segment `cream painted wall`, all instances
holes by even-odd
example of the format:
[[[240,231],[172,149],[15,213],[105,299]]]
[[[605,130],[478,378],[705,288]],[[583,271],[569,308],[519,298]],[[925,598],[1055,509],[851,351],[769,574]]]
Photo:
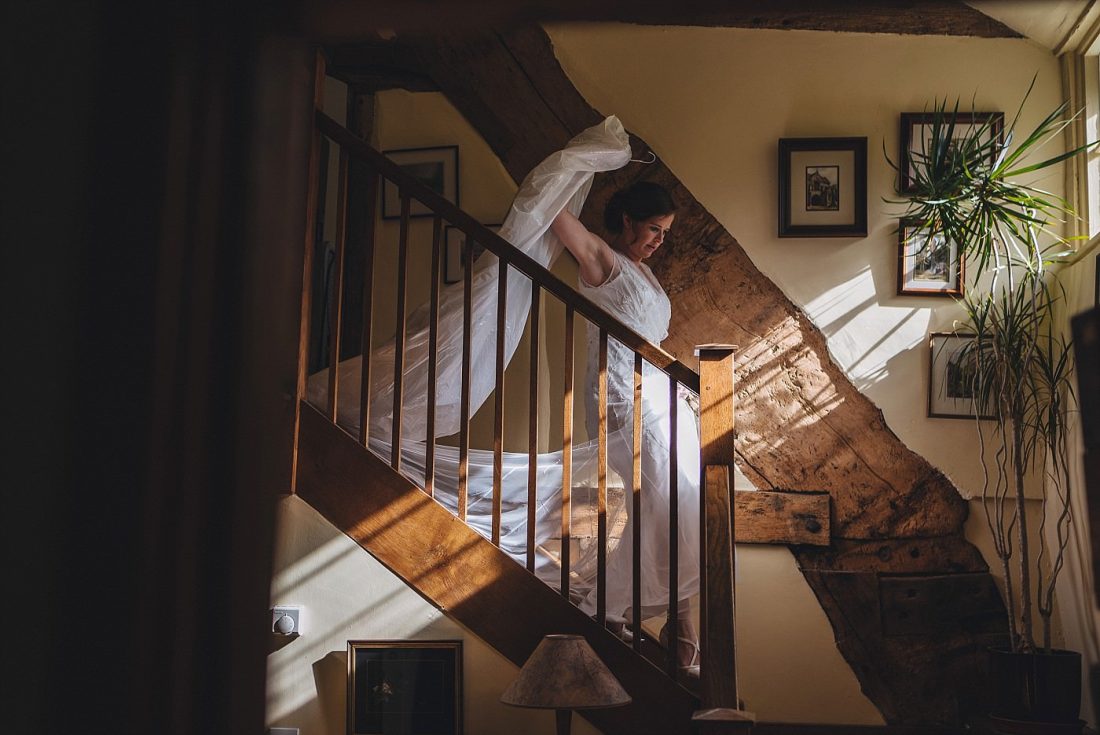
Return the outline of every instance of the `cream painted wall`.
[[[347,640],[463,640],[464,731],[473,735],[512,735],[517,732],[545,735],[555,732],[553,712],[518,709],[502,705],[498,698],[520,669],[475,636],[439,612],[300,499],[291,495],[280,502],[272,603],[303,606],[302,635],[272,652],[268,658],[267,726],[299,727],[302,735],[343,735],[345,731]],[[574,718],[573,733],[595,735],[598,731],[581,718]]]

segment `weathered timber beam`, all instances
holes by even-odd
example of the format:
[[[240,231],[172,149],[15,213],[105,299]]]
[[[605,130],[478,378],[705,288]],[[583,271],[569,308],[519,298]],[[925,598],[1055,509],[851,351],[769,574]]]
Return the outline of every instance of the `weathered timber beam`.
[[[834,539],[828,548],[815,548],[801,547],[794,551],[802,570],[824,570],[858,572],[875,572],[887,570],[893,573],[920,573],[951,572],[955,573],[988,571],[988,566],[977,548],[960,535],[923,538],[883,539],[871,541]]]
[[[514,0],[470,0],[442,3],[435,0],[375,0],[367,13],[355,0],[315,0],[306,4],[305,20],[307,31],[320,40],[362,39],[393,29],[400,31],[480,30],[488,26],[511,27],[547,21],[601,21],[664,25],[758,28],[762,29],[994,37],[1019,37],[1017,32],[957,0],[833,0],[827,4],[816,0],[771,0],[765,4],[755,0],[683,0],[673,3],[662,0],[549,0],[518,2]]]
[[[976,634],[999,635],[1006,629],[1006,611],[992,576],[987,573],[942,575],[879,575],[880,607],[884,636],[925,635],[938,635],[963,631]]]
[[[737,543],[761,544],[791,544],[825,546],[830,545],[830,497],[828,493],[797,493],[754,491],[736,491],[734,495],[734,516],[735,536]]]
[[[985,715],[986,647],[1007,644],[1007,636],[995,629],[992,618],[996,612],[1005,615],[993,590],[993,579],[987,574],[965,574],[956,582],[937,574],[931,580],[909,576],[909,587],[890,589],[889,598],[906,597],[915,589],[914,598],[938,588],[946,601],[931,630],[918,628],[910,621],[897,619],[897,614],[919,615],[928,608],[914,603],[907,608],[893,602],[884,610],[881,575],[873,573],[802,570],[835,630],[838,647],[853,667],[865,695],[874,702],[889,725],[950,726]],[[974,618],[969,610],[951,617],[961,604],[957,597],[960,588],[975,587],[980,590],[978,597],[987,603]],[[910,625],[908,634],[898,634],[905,624]],[[944,587],[953,587],[953,594],[942,594]]]

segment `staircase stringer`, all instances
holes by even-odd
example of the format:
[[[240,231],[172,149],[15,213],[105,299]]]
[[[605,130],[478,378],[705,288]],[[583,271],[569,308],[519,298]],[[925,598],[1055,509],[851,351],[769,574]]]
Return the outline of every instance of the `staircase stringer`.
[[[664,735],[689,732],[692,713],[699,707],[699,700],[464,523],[307,404],[302,401],[297,476],[298,495],[438,609],[474,633],[514,663],[521,666],[546,633],[576,633],[584,636],[634,699],[630,705],[612,710],[590,710],[581,714],[607,734]]]

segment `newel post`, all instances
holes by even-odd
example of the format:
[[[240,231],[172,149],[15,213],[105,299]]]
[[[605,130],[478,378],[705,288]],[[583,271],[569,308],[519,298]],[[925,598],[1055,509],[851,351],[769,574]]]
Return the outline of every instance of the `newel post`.
[[[703,709],[694,717],[697,731],[706,732],[710,723],[739,721],[751,724],[751,717],[740,711],[737,693],[734,612],[735,586],[733,500],[733,483],[735,446],[734,411],[734,345],[700,345],[696,349],[700,365],[701,520],[701,550],[703,569],[701,590],[702,692]]]

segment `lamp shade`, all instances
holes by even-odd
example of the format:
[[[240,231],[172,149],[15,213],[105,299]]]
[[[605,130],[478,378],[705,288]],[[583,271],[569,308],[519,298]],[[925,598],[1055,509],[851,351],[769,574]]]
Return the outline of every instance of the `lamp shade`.
[[[621,706],[629,703],[631,698],[584,638],[578,635],[552,634],[544,638],[523,666],[517,679],[510,684],[500,698],[503,703],[520,707],[558,709],[588,709]]]

